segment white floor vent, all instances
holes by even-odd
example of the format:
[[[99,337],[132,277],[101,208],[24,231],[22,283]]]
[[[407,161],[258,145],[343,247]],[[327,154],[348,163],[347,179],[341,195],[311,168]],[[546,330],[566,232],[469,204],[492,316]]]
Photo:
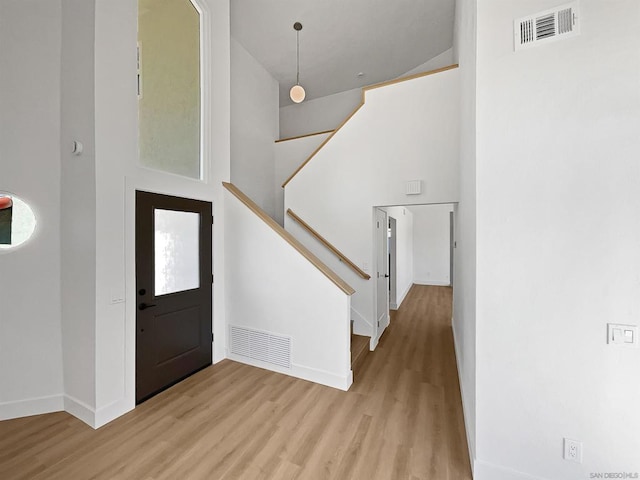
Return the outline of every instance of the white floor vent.
[[[291,368],[291,338],[266,332],[230,325],[230,345],[231,353],[266,362],[272,364],[287,368]]]
[[[533,46],[538,46],[544,43],[568,38],[579,34],[579,30],[578,1],[571,3],[524,18],[519,19],[514,22],[514,43],[516,51]]]

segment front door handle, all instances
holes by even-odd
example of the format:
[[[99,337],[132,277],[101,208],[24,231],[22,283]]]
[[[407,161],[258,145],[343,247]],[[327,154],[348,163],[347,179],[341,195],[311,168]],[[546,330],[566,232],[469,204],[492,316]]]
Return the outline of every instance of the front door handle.
[[[147,304],[143,302],[144,303],[140,303],[138,307],[140,311],[141,310],[145,310],[145,309],[157,306],[156,304]]]
[[[389,278],[389,274],[385,274],[384,276],[385,278]]]

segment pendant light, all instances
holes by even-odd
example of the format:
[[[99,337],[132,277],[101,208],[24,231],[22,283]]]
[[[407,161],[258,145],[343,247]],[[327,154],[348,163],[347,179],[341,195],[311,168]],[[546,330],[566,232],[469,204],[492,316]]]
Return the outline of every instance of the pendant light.
[[[290,90],[290,96],[291,100],[295,103],[301,103],[305,98],[306,93],[304,89],[300,84],[299,79],[299,33],[303,27],[300,22],[295,22],[293,27],[296,32],[297,48],[297,56],[296,83]]]

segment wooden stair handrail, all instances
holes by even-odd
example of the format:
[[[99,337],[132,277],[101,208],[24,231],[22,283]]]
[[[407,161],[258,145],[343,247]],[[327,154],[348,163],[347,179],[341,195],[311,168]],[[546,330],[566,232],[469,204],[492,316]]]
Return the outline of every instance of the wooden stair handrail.
[[[360,103],[341,123],[311,154],[285,181],[282,185],[283,189],[307,164],[338,132],[355,114],[365,103],[365,95],[367,91],[380,88],[415,79],[435,74],[460,67],[457,63],[452,65],[425,72],[415,74],[363,87]]]
[[[354,263],[350,260],[340,251],[301,218],[290,209],[288,209],[287,214],[303,227],[306,230],[321,243],[338,257],[340,261],[346,264],[357,274],[363,279],[368,280],[372,277],[362,270]]]
[[[356,291],[308,249],[274,220],[246,195],[233,184],[226,182],[222,182],[224,188],[232,194],[246,206],[275,232],[301,254],[322,273],[347,295],[352,295]]]
[[[325,134],[329,133],[333,133],[334,131],[332,128],[331,130],[327,130],[316,132],[290,137],[283,138],[281,139],[275,140],[275,143],[279,143],[287,141],[299,139],[313,136]]]

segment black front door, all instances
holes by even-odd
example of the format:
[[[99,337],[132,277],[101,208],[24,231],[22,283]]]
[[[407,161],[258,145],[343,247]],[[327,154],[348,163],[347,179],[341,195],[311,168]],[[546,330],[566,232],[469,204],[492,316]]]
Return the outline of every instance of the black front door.
[[[136,196],[136,302],[137,313],[136,326],[136,402],[139,403],[195,372],[211,364],[212,356],[212,205],[207,202],[137,191]]]

